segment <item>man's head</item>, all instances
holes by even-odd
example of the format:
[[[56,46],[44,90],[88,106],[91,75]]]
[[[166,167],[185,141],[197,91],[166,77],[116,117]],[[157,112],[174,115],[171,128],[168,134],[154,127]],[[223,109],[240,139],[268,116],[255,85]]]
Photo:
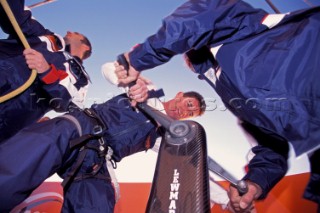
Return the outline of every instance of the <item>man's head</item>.
[[[163,103],[164,105],[165,110],[168,116],[172,117],[174,119],[178,120],[185,119],[202,115],[206,109],[206,105],[204,99],[199,93],[195,92],[180,92],[176,94],[175,98]]]
[[[70,32],[68,31],[66,35],[64,37],[65,42],[68,48],[67,50],[72,56],[76,56],[80,58],[82,60],[86,59],[91,56],[92,48],[90,41],[83,35],[79,33],[75,32]]]

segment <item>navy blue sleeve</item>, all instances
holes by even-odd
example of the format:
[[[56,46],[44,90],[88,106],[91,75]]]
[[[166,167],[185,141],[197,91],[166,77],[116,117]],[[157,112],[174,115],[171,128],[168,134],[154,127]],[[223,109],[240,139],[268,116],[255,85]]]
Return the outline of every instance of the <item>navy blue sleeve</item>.
[[[248,173],[245,175],[244,180],[249,180],[259,185],[262,189],[262,193],[259,199],[265,198],[271,189],[284,177],[286,173],[288,168],[287,159],[277,153],[268,148],[260,145],[253,148],[252,150],[255,155],[248,165],[249,169]]]
[[[129,53],[130,63],[138,71],[149,69],[169,61],[174,55],[183,53],[191,49],[198,49],[204,46],[213,47],[225,43],[245,38],[253,34],[258,33],[267,29],[261,22],[267,13],[260,9],[255,9],[243,1],[235,0],[197,0],[199,1],[190,0],[178,8],[170,15],[163,20],[162,26],[157,33],[147,38],[145,42],[138,45]]]
[[[7,0],[9,6],[14,16],[22,31],[26,37],[38,36],[51,33],[51,32],[43,27],[38,21],[33,18],[32,19],[32,15],[31,11],[24,8],[25,4],[25,0]],[[10,37],[17,37],[17,36],[13,27],[7,15],[4,10],[4,9],[0,4],[0,25],[2,29],[5,33],[9,34]]]
[[[245,180],[249,180],[259,185],[262,189],[262,194],[259,199],[265,198],[269,192],[285,175],[288,169],[288,165],[289,145],[285,139],[274,133],[253,125],[247,122],[243,122],[242,127],[250,134],[255,138],[259,145],[252,148],[252,152],[256,155],[250,160],[248,167],[248,172],[243,179]]]

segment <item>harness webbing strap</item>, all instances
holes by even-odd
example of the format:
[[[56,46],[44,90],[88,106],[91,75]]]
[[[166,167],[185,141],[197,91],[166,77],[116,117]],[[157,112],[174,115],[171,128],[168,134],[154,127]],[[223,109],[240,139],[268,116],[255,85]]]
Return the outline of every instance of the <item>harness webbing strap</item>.
[[[113,152],[111,148],[107,146],[102,136],[105,129],[105,127],[102,121],[94,111],[89,109],[85,109],[84,111],[86,115],[90,117],[94,123],[93,134],[88,134],[82,135],[82,131],[81,126],[79,122],[76,118],[71,115],[63,115],[62,117],[67,119],[74,123],[78,130],[80,137],[70,141],[70,149],[81,146],[76,162],[72,167],[71,170],[64,179],[61,185],[66,189],[72,181],[79,181],[83,179],[90,178],[94,177],[95,178],[111,181],[115,191],[115,199],[117,203],[120,197],[120,187],[115,174],[114,169],[114,162],[112,158]],[[88,174],[81,174],[77,175],[76,173],[79,171],[89,149],[96,151],[99,157],[106,160],[106,167],[110,176],[109,178],[105,175],[98,173],[103,165],[103,160],[98,164],[96,169]],[[92,144],[87,143],[94,139],[99,141],[99,146]]]
[[[92,139],[95,139],[99,137],[98,135],[94,134],[90,134],[82,135],[82,130],[81,126],[79,122],[76,118],[71,115],[66,114],[60,117],[65,118],[69,120],[74,123],[77,128],[80,137],[69,142],[70,149],[74,148],[81,145],[82,146],[79,151],[79,154],[75,162],[70,171],[64,179],[61,184],[65,190],[71,182],[75,179],[76,174],[79,170],[86,156],[88,149],[93,149],[99,153],[100,156],[99,149],[95,149],[88,144],[89,145],[84,144],[86,143]],[[84,111],[86,115],[88,115],[96,125],[95,128],[100,124],[101,120],[94,114],[92,113],[90,109],[85,109]],[[99,171],[97,171],[93,174],[91,174],[91,177],[95,175]],[[102,162],[99,169],[101,168]]]
[[[69,142],[69,148],[72,149],[78,146],[82,145],[88,141],[90,139],[96,138],[95,137],[95,136],[91,134],[87,134],[85,135],[84,135],[78,138],[74,139]]]
[[[77,175],[74,179],[74,181],[82,180],[88,178],[92,178],[92,175],[90,174],[83,174],[81,175]],[[99,173],[100,174],[97,174],[93,177],[95,178],[105,180],[109,182],[111,182],[111,178]]]
[[[113,150],[109,147],[108,146],[108,151],[106,157],[106,164],[109,174],[111,178],[111,181],[113,185],[115,192],[115,201],[117,202],[120,198],[120,187],[117,179],[115,174],[113,166],[112,161]]]
[[[74,178],[76,173],[80,168],[83,162],[88,150],[87,149],[84,149],[80,150],[78,157],[75,164],[73,166],[71,170],[68,174],[63,180],[61,184],[62,185],[64,189],[68,189],[67,188],[71,182]]]

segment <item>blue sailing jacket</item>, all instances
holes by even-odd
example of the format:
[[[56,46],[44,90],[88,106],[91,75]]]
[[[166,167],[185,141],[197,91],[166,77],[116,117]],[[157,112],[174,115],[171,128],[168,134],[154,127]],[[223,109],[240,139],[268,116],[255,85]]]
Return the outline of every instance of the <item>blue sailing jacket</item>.
[[[163,24],[156,34],[150,36],[142,43],[136,46],[129,54],[131,64],[136,70],[141,71],[152,68],[167,62],[175,55],[185,53],[189,56],[191,51],[199,54],[196,61],[190,58],[194,70],[204,77],[207,82],[214,88],[230,111],[242,120],[256,126],[263,132],[276,135],[279,141],[290,141],[297,155],[317,150],[320,145],[320,107],[318,101],[320,93],[319,75],[320,61],[320,42],[319,38],[320,26],[320,7],[297,11],[286,14],[269,14],[261,9],[255,9],[245,2],[238,0],[201,0],[186,2],[163,20]],[[256,158],[269,169],[270,173],[259,173],[259,169],[252,166],[247,176],[248,179],[254,179],[264,190],[264,196],[272,187],[287,172],[286,153],[277,153],[264,146],[255,148]],[[210,51],[211,57],[200,55],[199,51],[204,48]],[[267,177],[269,182],[259,181],[259,177]],[[267,162],[272,162],[275,167],[270,166]],[[269,143],[277,143],[277,138]]]

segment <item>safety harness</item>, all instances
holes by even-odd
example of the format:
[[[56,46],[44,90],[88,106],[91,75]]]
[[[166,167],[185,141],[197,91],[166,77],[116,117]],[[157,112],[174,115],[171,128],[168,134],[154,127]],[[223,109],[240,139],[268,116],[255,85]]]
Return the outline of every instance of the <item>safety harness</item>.
[[[62,183],[64,190],[66,190],[70,185],[72,181],[77,181],[89,178],[95,178],[110,181],[113,185],[115,191],[115,195],[116,201],[120,198],[120,188],[115,175],[114,170],[116,168],[116,164],[112,158],[113,150],[108,146],[103,137],[106,127],[102,121],[96,113],[91,109],[84,109],[84,113],[90,118],[94,125],[92,132],[93,133],[82,135],[82,131],[81,126],[76,118],[69,114],[61,116],[74,123],[78,130],[80,137],[70,141],[69,146],[70,150],[77,148],[79,148],[79,153],[76,160],[71,169],[67,174]],[[101,160],[98,164],[94,165],[91,172],[82,174],[76,174],[80,169],[89,150],[94,150],[98,156]],[[110,177],[106,176],[105,174],[99,173],[105,162]],[[93,140],[97,141],[99,143],[89,143]]]

